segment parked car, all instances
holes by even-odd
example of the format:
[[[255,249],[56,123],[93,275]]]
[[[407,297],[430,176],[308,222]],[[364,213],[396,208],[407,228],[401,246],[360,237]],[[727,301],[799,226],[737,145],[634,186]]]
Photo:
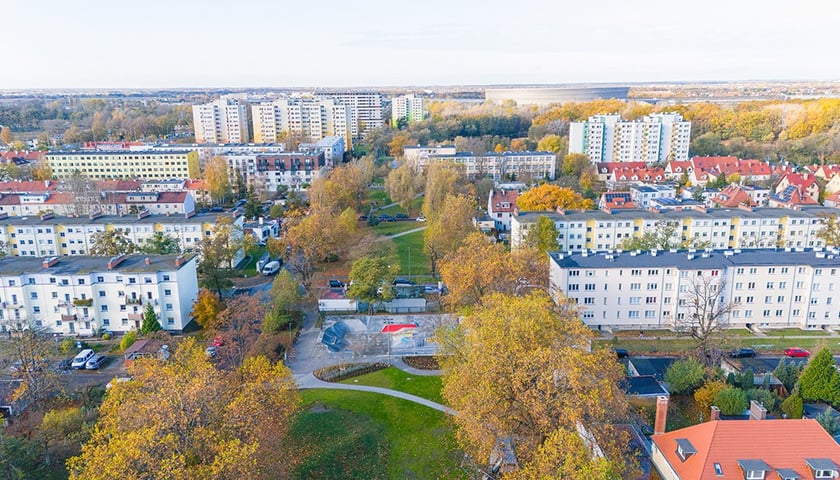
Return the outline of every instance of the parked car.
[[[72,363],[73,359],[64,359],[59,362],[57,369],[60,371],[66,371],[71,369],[72,367]]]
[[[426,218],[425,217],[421,215],[416,218],[415,221],[420,222],[425,222],[426,220]]]
[[[732,351],[727,355],[732,358],[751,358],[756,356],[756,350],[749,348],[739,348],[741,349],[736,349]]]
[[[415,282],[411,280],[402,278],[395,278],[393,282],[393,286],[406,287],[415,285]]]
[[[368,220],[368,216],[366,215],[362,215],[358,217],[358,221],[366,221]]]
[[[344,288],[345,284],[345,283],[339,280],[334,279],[329,281],[329,288]]]
[[[395,220],[398,221],[404,221],[408,220],[408,216],[405,214],[401,214],[401,213],[395,215]]]
[[[394,222],[395,220],[393,216],[386,214],[382,214],[378,216],[378,220],[381,222]]]
[[[795,358],[805,358],[810,356],[810,352],[802,348],[796,347],[789,347],[784,350],[784,355],[788,357]]]
[[[210,346],[205,349],[205,354],[206,356],[211,358],[215,358],[217,354],[217,348],[214,346]]]
[[[87,362],[89,360],[95,355],[93,349],[84,349],[76,355],[71,364],[71,367],[75,369],[84,369]]]
[[[615,354],[617,358],[628,358],[629,355],[627,350],[623,348],[616,348],[612,349]]]
[[[97,370],[105,364],[107,360],[107,357],[103,355],[95,355],[87,361],[85,365],[85,369],[90,370]]]
[[[266,276],[270,276],[275,274],[279,272],[281,265],[279,261],[271,261],[264,266],[261,271],[262,275]]]
[[[214,338],[212,343],[214,347],[224,346],[224,340],[220,337],[218,336],[214,337]]]

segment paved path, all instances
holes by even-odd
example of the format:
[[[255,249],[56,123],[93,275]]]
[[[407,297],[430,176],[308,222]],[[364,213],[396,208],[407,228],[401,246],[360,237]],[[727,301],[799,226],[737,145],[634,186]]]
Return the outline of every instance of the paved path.
[[[387,236],[385,237],[388,238],[395,238],[406,235],[422,231],[426,229],[426,226],[422,226],[424,227],[417,228]]]
[[[412,367],[408,365],[403,361],[402,357],[395,357],[397,358],[392,358],[390,363],[395,367],[406,372],[416,376],[438,376],[442,375],[442,370],[427,370],[419,369]]]
[[[300,374],[293,377],[296,381],[299,389],[329,389],[350,390],[382,394],[402,399],[423,405],[451,415],[456,415],[457,413],[454,409],[438,403],[413,395],[403,392],[384,388],[360,385],[326,382],[318,379],[311,373],[306,374]]]

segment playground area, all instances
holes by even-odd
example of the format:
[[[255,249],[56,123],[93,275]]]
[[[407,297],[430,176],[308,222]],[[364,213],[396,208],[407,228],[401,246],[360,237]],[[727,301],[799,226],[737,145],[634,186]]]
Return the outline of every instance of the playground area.
[[[375,316],[359,315],[357,316],[327,316],[324,321],[319,342],[325,346],[329,352],[344,355],[351,353],[353,358],[358,358],[391,355],[397,356],[432,355],[436,352],[438,347],[432,340],[435,329],[442,325],[454,323],[458,318],[450,315],[401,315]]]

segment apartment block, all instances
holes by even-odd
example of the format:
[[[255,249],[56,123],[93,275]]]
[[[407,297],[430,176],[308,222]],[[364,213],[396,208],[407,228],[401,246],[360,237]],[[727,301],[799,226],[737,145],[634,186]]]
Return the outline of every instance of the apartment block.
[[[327,168],[343,163],[346,149],[346,137],[331,136],[323,138],[317,142],[313,143],[302,143],[298,146],[298,150],[305,152],[323,152]]]
[[[318,92],[314,95],[318,98],[328,98],[336,100],[348,108],[350,115],[350,133],[352,137],[359,137],[367,131],[374,128],[381,128],[384,124],[383,116],[382,95],[377,92]]]
[[[660,211],[634,210],[548,212],[521,212],[511,219],[511,246],[515,249],[521,246],[528,231],[536,223],[540,216],[546,216],[553,220],[558,232],[558,241],[562,251],[606,251],[618,249],[625,239],[641,237],[645,232],[654,232],[661,224],[674,226],[672,241],[676,246],[684,243],[703,244],[715,249],[738,248],[748,249],[763,248],[806,248],[825,247],[824,242],[816,236],[823,225],[824,216],[831,213],[833,209],[822,207],[805,208],[798,210],[775,208],[758,208],[714,209],[701,207],[696,209]]]
[[[718,321],[727,327],[742,328],[754,325],[764,328],[792,328],[815,329],[840,326],[840,303],[833,301],[840,283],[840,250],[811,249],[782,249],[679,251],[639,251],[616,253],[550,253],[550,287],[554,295],[564,295],[580,308],[583,321],[593,329],[657,329],[662,328],[691,329],[695,321],[691,306],[698,297],[696,291],[708,292],[706,301],[715,301],[717,305],[731,306],[731,311],[721,316]]]
[[[691,123],[683,120],[681,115],[674,113],[650,114],[637,121],[625,121],[617,114],[591,116],[586,122],[574,122],[570,124],[569,153],[585,153],[593,163],[610,162],[631,162],[662,163],[673,160],[680,161],[688,161]]]
[[[512,180],[541,179],[554,179],[556,174],[556,155],[550,152],[517,151],[519,152],[488,153],[481,155],[477,155],[470,152],[459,152],[453,155],[430,155],[429,160],[451,161],[464,166],[465,177],[472,180],[490,177],[497,181]]]
[[[393,127],[397,128],[401,120],[409,124],[423,121],[424,117],[424,113],[423,98],[415,96],[414,94],[410,94],[393,98],[391,108],[391,123]]]
[[[252,106],[252,112],[255,142],[260,143],[275,142],[287,135],[291,135],[302,138],[305,142],[317,142],[326,137],[338,136],[345,139],[345,145],[349,146],[348,141],[353,134],[351,108],[340,101],[332,98],[283,97],[268,103],[257,104]]]
[[[111,258],[101,257],[0,258],[0,332],[30,328],[41,328],[51,333],[65,335],[92,335],[104,330],[121,333],[140,328],[144,311],[151,304],[164,330],[181,332],[190,321],[192,306],[198,292],[195,256],[130,255]]]
[[[248,142],[250,138],[248,131],[247,108],[245,103],[236,98],[223,96],[215,101],[204,104],[192,106],[196,143],[239,143]]]
[[[418,146],[414,147],[405,147],[403,156],[407,163],[412,166],[415,170],[423,170],[428,164],[431,157],[443,157],[454,156],[456,153],[456,146]]]
[[[21,257],[71,256],[88,255],[93,242],[93,234],[119,228],[125,231],[127,238],[136,245],[141,246],[147,242],[158,232],[178,240],[183,251],[195,250],[202,239],[213,235],[213,228],[217,222],[218,215],[209,213],[190,216],[182,215],[162,216],[153,216],[148,214],[112,216],[56,217],[48,215],[37,217],[10,217],[0,218],[0,241],[7,246],[8,256]],[[233,222],[241,227],[244,218],[239,215]],[[245,254],[240,252],[234,262],[238,262]]]
[[[199,154],[192,149],[184,150],[152,149],[143,151],[132,150],[114,151],[85,151],[51,152],[45,155],[45,159],[56,178],[70,178],[76,171],[92,179],[181,179],[196,178],[200,176]]]

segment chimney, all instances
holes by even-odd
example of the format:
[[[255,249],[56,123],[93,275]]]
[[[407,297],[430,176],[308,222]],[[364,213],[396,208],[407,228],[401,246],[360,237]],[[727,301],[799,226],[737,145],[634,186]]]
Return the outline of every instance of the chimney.
[[[750,404],[749,416],[750,420],[766,420],[767,411],[765,407],[758,402],[753,399]]]
[[[50,257],[48,258],[43,260],[42,263],[42,267],[45,268],[49,268],[57,264],[58,262],[58,257]]]
[[[111,257],[108,262],[107,265],[108,270],[111,270],[117,266],[125,260],[126,256],[127,255],[123,254],[122,255]]]
[[[185,257],[182,255],[180,255],[176,257],[175,262],[175,266],[178,267],[179,267],[185,263]]]
[[[667,413],[669,402],[669,398],[665,396],[658,396],[656,404],[656,413],[654,427],[654,435],[665,433],[667,417]]]
[[[145,263],[146,265],[150,265],[151,263],[151,261],[149,257],[146,257],[145,259]]]
[[[720,420],[720,410],[717,406],[712,406],[711,408],[710,421],[715,421]]]
[[[264,223],[264,219],[261,215],[258,219],[258,223],[259,225],[263,225]]]

